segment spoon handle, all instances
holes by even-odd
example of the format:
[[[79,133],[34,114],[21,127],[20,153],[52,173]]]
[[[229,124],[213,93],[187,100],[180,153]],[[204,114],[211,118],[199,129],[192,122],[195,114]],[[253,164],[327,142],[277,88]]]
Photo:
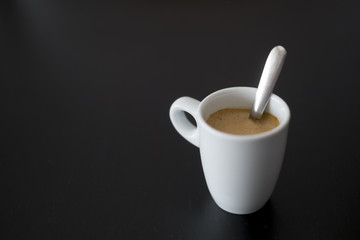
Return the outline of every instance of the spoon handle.
[[[260,119],[267,105],[273,90],[283,66],[285,60],[286,54],[286,50],[281,46],[275,46],[271,51],[266,61],[260,80],[256,94],[254,102],[250,115],[250,117],[256,119]]]

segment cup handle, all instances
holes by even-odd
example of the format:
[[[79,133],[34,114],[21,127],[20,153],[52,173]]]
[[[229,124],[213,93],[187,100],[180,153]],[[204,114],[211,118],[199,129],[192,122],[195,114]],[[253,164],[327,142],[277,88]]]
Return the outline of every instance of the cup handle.
[[[195,120],[197,124],[198,120],[197,119],[197,112],[200,102],[197,100],[190,97],[181,97],[172,104],[170,108],[170,119],[173,125],[178,132],[178,133],[195,146],[199,147],[199,134],[198,127],[191,123],[186,116],[185,112],[189,113]]]

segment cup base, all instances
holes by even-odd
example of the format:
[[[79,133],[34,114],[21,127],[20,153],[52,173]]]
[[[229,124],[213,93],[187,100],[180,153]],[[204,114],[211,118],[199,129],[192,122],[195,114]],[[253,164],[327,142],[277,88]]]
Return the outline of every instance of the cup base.
[[[234,214],[237,215],[245,215],[254,213],[261,209],[266,203],[266,202],[263,204],[259,206],[250,208],[246,207],[238,206],[227,204],[220,203],[215,200],[214,201],[219,208],[228,213]]]

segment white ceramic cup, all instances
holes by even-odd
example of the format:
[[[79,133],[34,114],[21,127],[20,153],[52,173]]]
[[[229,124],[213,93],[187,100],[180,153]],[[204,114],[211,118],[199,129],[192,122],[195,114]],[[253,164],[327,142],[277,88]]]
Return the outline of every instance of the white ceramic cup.
[[[257,89],[248,87],[234,87],[220,90],[209,95],[201,102],[189,97],[182,97],[176,100],[170,107],[170,119],[176,130],[187,140],[195,146],[199,147],[203,169],[208,188],[213,198],[219,207],[228,212],[236,214],[246,214],[254,212],[263,207],[270,197],[275,187],[282,166],[286,145],[288,128],[290,119],[290,110],[286,103],[279,97],[273,94],[265,110],[278,118],[280,124],[275,128],[266,132],[252,135],[237,135],[225,133],[215,129],[208,125],[206,121],[211,114],[221,109],[228,108],[244,108],[251,109]],[[189,113],[196,120],[196,127],[186,117],[185,112]]]

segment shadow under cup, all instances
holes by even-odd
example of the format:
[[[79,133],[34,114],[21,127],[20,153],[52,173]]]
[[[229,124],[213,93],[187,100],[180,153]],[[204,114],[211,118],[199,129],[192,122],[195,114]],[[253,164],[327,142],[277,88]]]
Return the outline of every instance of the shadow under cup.
[[[197,123],[200,137],[199,144],[201,159],[204,173],[209,190],[213,198],[219,207],[228,212],[238,214],[248,214],[256,211],[266,204],[270,197],[274,189],[281,169],[286,146],[288,125],[290,120],[290,111],[286,103],[279,97],[272,94],[265,111],[277,117],[280,125],[268,131],[251,135],[238,135],[222,132],[213,128],[205,122],[211,114],[219,110],[227,108],[242,108],[251,109],[257,89],[249,87],[235,87],[220,90],[209,95],[200,103],[197,114]]]

